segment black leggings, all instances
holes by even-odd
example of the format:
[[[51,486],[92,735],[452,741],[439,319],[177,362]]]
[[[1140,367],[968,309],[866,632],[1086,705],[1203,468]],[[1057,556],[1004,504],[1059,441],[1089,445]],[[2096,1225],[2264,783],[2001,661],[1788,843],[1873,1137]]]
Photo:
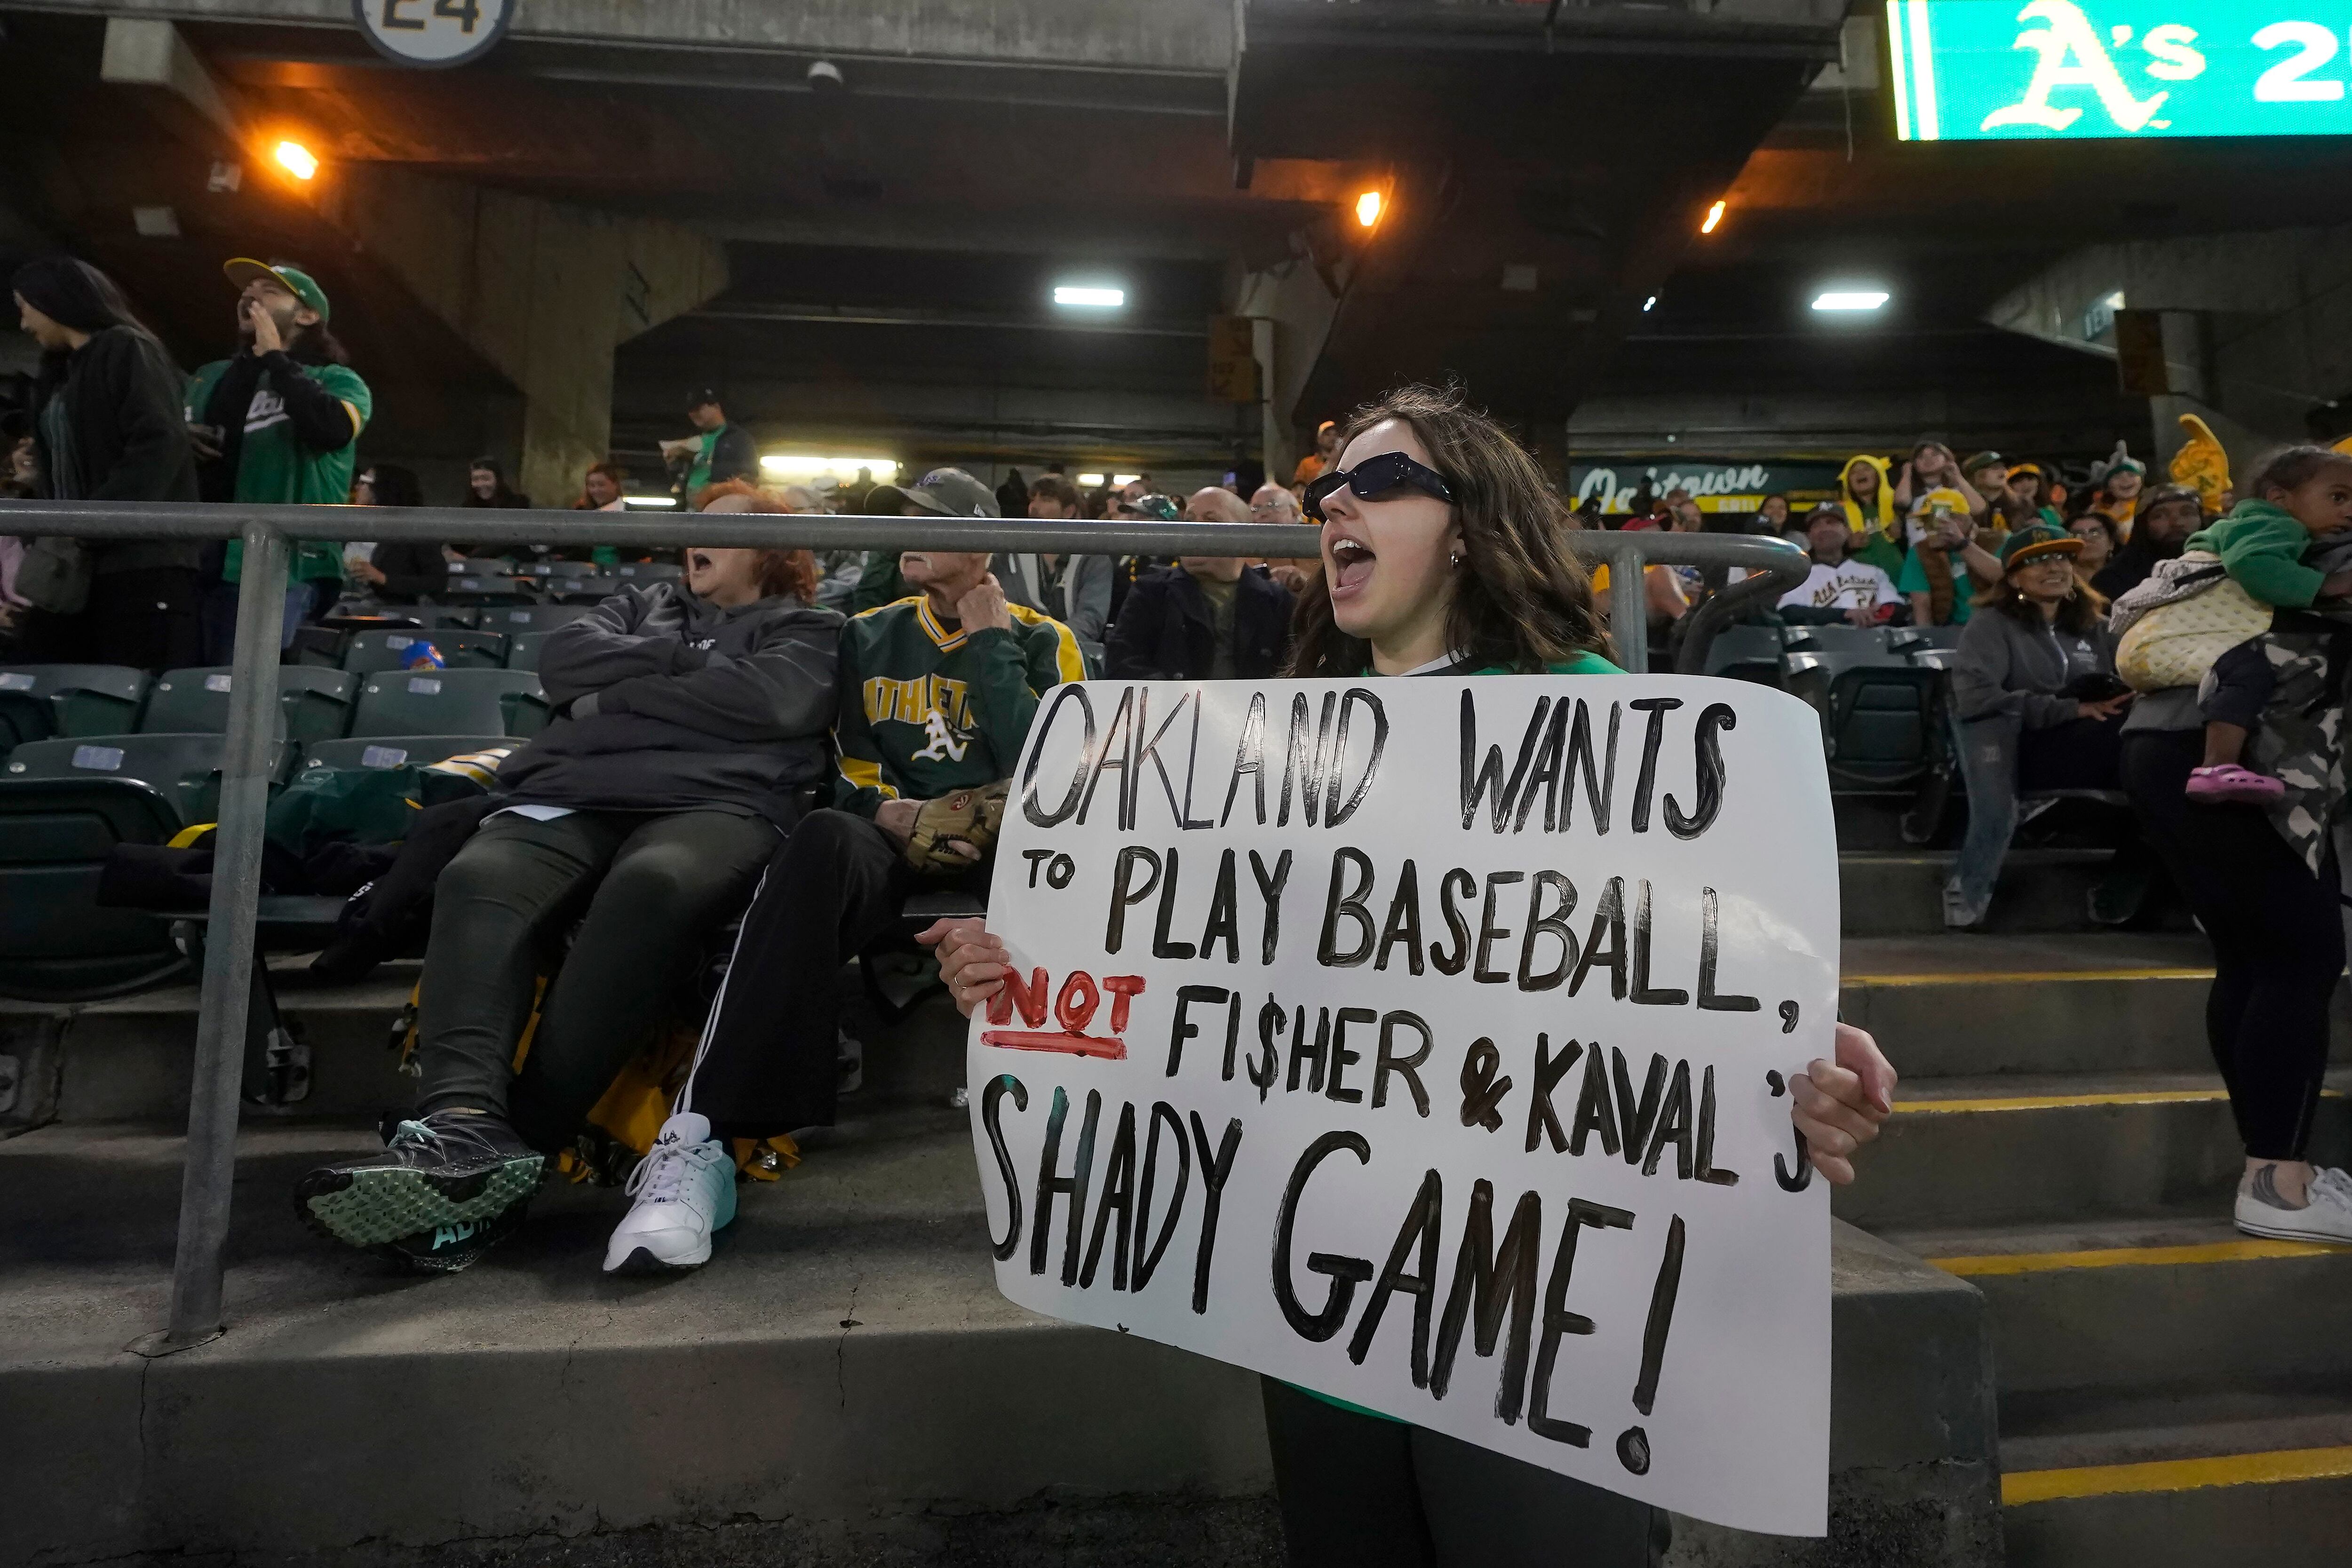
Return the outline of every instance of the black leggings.
[[[467,1106],[505,1114],[528,1142],[551,1152],[570,1141],[625,1062],[651,1042],[669,1011],[675,987],[700,956],[714,928],[742,908],[759,871],[780,840],[777,829],[763,819],[716,811],[666,814],[580,812],[545,822],[509,813],[487,819],[438,879],[419,1002],[420,1111]],[[585,918],[544,1002],[521,1072],[510,1065],[532,1008],[535,983],[546,944],[584,910]]]
[[[2250,1158],[2298,1161],[2305,1157],[2330,1046],[2330,1004],[2346,959],[2336,865],[2331,854],[2315,878],[2257,806],[2190,805],[2183,795],[2189,773],[2202,761],[2200,731],[2132,732],[2124,739],[2123,776],[2146,832],[2187,896],[2214,950],[2217,973],[2207,1002],[2208,1041],[2229,1091],[2239,1131]]]
[[[1272,1378],[1261,1380],[1288,1561],[1293,1568],[1646,1568],[1660,1561],[1671,1537],[1667,1516],[1647,1505],[1444,1434],[1339,1408]]]

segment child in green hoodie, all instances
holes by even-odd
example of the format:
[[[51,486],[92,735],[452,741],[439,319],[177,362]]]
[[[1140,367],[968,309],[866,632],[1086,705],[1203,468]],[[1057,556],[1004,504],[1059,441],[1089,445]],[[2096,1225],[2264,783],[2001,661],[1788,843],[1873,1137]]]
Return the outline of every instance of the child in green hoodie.
[[[2352,593],[2352,572],[2327,575],[2303,563],[2303,554],[2315,539],[2352,528],[2352,458],[2326,447],[2302,445],[2276,453],[2263,465],[2247,488],[2250,499],[2187,542],[2186,550],[2218,554],[2227,574],[2252,597],[2272,606],[2307,608],[2317,597]],[[2200,707],[2207,721],[2204,764],[2193,770],[2185,791],[2189,799],[2204,803],[2267,803],[2284,795],[2284,782],[2241,766],[2242,750],[2276,684],[2262,635],[2234,647],[2216,661]]]

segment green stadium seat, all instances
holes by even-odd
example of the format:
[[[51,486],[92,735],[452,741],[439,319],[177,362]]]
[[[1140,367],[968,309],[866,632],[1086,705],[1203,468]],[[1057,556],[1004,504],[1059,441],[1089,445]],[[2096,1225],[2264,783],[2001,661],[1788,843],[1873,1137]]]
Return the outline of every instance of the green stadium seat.
[[[1915,784],[1936,766],[1943,742],[1945,672],[1882,647],[1876,649],[1789,654],[1783,661],[1787,688],[1813,705],[1822,715],[1825,750],[1833,788],[1872,791]]]
[[[595,609],[593,605],[549,605],[524,606],[491,607],[480,611],[480,630],[501,632],[510,637],[551,631],[593,615]]]
[[[81,779],[132,786],[158,793],[184,826],[215,820],[217,814],[224,736],[217,732],[143,733],[61,738],[20,744],[0,766],[0,778],[13,783]],[[282,737],[274,742],[269,771],[277,776],[288,750]]]
[[[184,824],[164,792],[134,781],[104,776],[33,777],[0,771],[0,994],[39,1001],[83,1000],[140,988],[174,974],[184,962],[171,940],[167,922],[135,910],[100,908],[96,901],[98,883],[111,849],[118,844],[160,845],[169,841]]]
[[[473,631],[449,627],[358,632],[344,657],[344,669],[363,675],[403,668],[417,643],[431,643],[450,668],[495,668],[504,667],[508,640],[503,633]]]
[[[533,595],[529,581],[511,576],[512,567],[503,565],[499,574],[453,574],[444,586],[434,596],[438,602],[459,605],[503,605],[528,602]]]
[[[298,745],[310,741],[338,738],[347,731],[360,676],[346,672],[291,664],[276,668],[285,734]],[[194,668],[164,672],[152,689],[140,729],[142,733],[226,732],[233,673],[228,668]]]
[[[561,604],[591,606],[619,593],[631,584],[615,576],[594,576],[591,577],[551,577],[543,584],[550,598]]]
[[[507,668],[515,670],[538,671],[541,649],[551,634],[547,632],[530,632],[514,635],[509,640]]]
[[[438,735],[344,739],[319,742],[303,748],[300,768],[390,768],[409,764],[428,765],[459,754],[500,747],[514,747],[522,743],[515,736]]]
[[[32,664],[0,668],[0,752],[22,742],[49,737],[123,733],[134,730],[151,680],[146,672],[128,667],[105,665]]]
[[[683,568],[673,562],[646,562],[617,564],[613,569],[614,575],[622,581],[623,585],[643,585],[660,581],[677,581],[683,578]]]
[[[371,739],[406,735],[534,734],[545,726],[549,713],[538,679],[532,672],[502,669],[452,668],[438,670],[391,671],[369,675],[362,683],[352,728],[352,737]]]

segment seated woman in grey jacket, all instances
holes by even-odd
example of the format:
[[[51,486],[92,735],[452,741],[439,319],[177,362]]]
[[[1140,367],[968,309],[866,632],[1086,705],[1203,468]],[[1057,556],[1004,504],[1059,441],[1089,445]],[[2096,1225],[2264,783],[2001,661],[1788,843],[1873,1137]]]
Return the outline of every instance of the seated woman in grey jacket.
[[[2116,677],[2103,598],[2077,578],[2072,565],[2083,542],[2043,523],[2010,532],[1999,552],[2004,580],[1980,599],[1958,646],[1952,679],[1969,823],[1956,871],[1943,891],[1945,924],[1957,929],[1979,925],[1985,919],[2017,818],[2020,791],[2117,788],[2121,721],[2131,695]]]
[[[541,678],[560,717],[502,767],[492,812],[439,879],[419,998],[419,1105],[381,1154],[316,1169],[297,1184],[297,1210],[322,1234],[437,1271],[462,1267],[519,1222],[543,1161],[575,1134],[622,1065],[654,1039],[671,995],[722,921],[740,910],[800,809],[799,792],[827,775],[841,615],[812,606],[814,563],[806,552],[691,548],[685,580],[629,590],[551,637],[541,651]],[[534,1006],[536,975],[572,921],[581,922],[545,998],[522,1069],[510,1065]],[[755,500],[708,510],[771,510]]]

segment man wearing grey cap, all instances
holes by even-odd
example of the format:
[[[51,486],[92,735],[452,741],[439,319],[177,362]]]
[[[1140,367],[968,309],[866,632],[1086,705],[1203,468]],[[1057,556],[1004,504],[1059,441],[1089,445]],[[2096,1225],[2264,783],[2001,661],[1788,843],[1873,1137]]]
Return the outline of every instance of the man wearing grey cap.
[[[869,490],[864,511],[866,515],[880,516],[998,518],[1001,514],[994,493],[978,479],[960,468],[945,467],[930,470],[912,486],[879,485]],[[913,593],[900,574],[897,551],[869,551],[850,605],[853,613],[893,603]]]

